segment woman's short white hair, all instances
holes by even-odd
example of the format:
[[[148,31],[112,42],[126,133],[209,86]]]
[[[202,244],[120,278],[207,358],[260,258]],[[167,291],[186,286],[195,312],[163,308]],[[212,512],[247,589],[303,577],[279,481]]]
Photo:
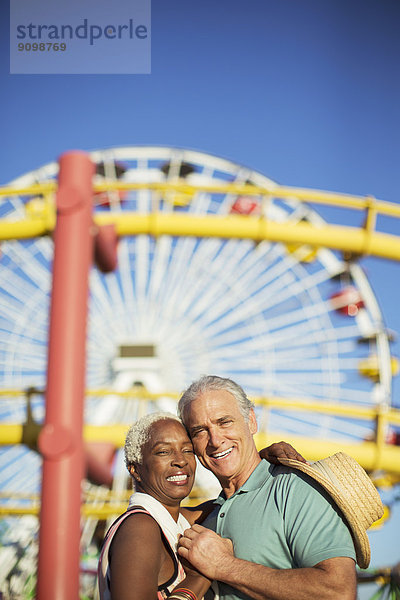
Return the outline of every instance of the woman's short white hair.
[[[125,458],[125,462],[128,469],[133,464],[141,464],[143,459],[142,452],[143,446],[149,440],[151,426],[158,421],[172,419],[177,421],[182,424],[180,419],[175,414],[164,412],[157,412],[155,413],[147,414],[134,423],[130,428],[126,436],[124,448]]]

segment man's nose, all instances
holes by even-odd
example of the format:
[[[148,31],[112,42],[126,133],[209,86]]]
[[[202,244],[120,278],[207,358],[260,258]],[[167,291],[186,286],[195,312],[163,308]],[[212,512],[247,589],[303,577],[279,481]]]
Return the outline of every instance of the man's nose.
[[[209,435],[208,446],[213,448],[215,449],[219,447],[220,446],[222,437],[219,430],[216,428],[210,428],[209,431]]]

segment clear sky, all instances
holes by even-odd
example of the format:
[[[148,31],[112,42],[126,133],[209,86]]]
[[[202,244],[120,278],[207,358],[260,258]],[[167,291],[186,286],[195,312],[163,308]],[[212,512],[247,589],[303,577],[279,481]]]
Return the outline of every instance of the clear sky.
[[[145,75],[9,75],[8,11],[5,0],[1,4],[0,71],[1,141],[0,184],[53,160],[68,149],[88,150],[113,146],[149,144],[193,148],[228,158],[258,170],[281,184],[323,189],[360,195],[369,194],[386,201],[399,202],[400,176],[400,3],[396,0],[253,0],[245,3],[234,0],[191,2],[152,0],[152,74]],[[388,261],[367,258],[363,262],[380,304],[387,327],[400,332],[398,305],[400,264]],[[389,522],[382,532],[370,535],[376,550],[374,565],[392,564],[400,560],[395,530],[400,528],[399,517]],[[400,235],[400,223],[399,219],[384,224],[387,230]],[[394,386],[394,403],[400,406],[400,384]],[[400,355],[399,342],[392,346],[395,354]]]

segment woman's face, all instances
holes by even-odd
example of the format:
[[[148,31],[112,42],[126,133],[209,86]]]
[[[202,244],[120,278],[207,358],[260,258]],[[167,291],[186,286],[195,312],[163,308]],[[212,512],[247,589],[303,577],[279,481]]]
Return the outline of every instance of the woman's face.
[[[165,506],[175,506],[190,493],[194,482],[196,463],[192,444],[184,428],[178,421],[171,419],[163,419],[151,425],[149,438],[142,448],[142,464],[134,467],[131,471],[141,490],[155,498]]]

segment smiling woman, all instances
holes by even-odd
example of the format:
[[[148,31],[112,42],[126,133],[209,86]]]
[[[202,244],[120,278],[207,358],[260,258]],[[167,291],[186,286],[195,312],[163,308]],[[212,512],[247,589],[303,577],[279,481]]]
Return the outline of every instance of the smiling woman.
[[[156,413],[144,417],[134,424],[128,432],[125,445],[125,458],[127,467],[135,482],[136,491],[131,497],[128,510],[116,520],[107,533],[99,562],[99,587],[101,600],[113,599],[150,600],[166,598],[172,591],[183,594],[190,593],[190,600],[203,597],[210,585],[210,581],[196,573],[190,571],[186,574],[176,552],[178,536],[203,514],[201,507],[197,510],[186,513],[190,521],[181,512],[180,503],[191,491],[194,481],[196,466],[192,443],[178,418],[166,413]],[[182,580],[185,591],[180,588]]]
[[[189,494],[193,486],[196,467],[195,458],[192,444],[180,422],[176,419],[161,419],[153,415],[148,415],[147,422],[153,417],[151,426],[147,430],[147,438],[141,449],[141,460],[132,460],[127,445],[128,441],[134,436],[137,430],[136,423],[128,433],[125,448],[126,461],[129,472],[135,480],[136,490],[150,495],[155,498],[165,506],[175,521],[179,516],[179,502]]]

